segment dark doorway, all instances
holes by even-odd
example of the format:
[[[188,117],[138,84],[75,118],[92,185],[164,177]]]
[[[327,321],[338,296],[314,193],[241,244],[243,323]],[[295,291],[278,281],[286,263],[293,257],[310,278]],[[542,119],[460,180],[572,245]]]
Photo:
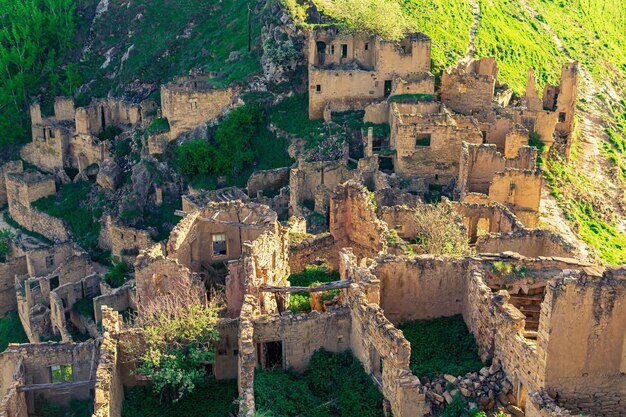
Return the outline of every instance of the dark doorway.
[[[59,286],[59,276],[55,276],[51,278],[49,282],[50,282],[50,289],[51,291],[55,289]]]
[[[385,80],[384,83],[384,97],[388,97],[391,93],[392,87],[392,80]]]
[[[346,44],[341,44],[341,58],[347,58],[348,54],[348,45]]]
[[[104,107],[100,107],[101,125],[101,129],[102,131],[106,130],[106,123]]]
[[[275,341],[271,342],[267,342],[263,343],[263,360],[265,369],[271,368],[278,369],[283,368],[283,356],[282,341]]]
[[[326,47],[326,43],[322,42],[323,41],[318,41],[317,43],[316,41],[317,62],[318,65],[324,65],[325,61]]]
[[[390,174],[394,172],[394,165],[393,158],[389,156],[387,156],[379,155],[379,170]]]

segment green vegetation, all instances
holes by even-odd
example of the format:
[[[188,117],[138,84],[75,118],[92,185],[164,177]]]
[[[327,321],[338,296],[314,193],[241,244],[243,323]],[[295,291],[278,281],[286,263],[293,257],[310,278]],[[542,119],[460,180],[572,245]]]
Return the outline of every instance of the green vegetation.
[[[258,169],[269,169],[291,165],[292,161],[286,151],[288,144],[285,139],[277,139],[267,128],[266,110],[258,103],[248,103],[230,112],[219,125],[213,142],[209,142],[199,139],[189,141],[179,146],[177,150],[177,165],[182,174],[186,176],[193,184],[202,188],[214,187],[217,176],[228,176],[229,185],[243,186],[252,172]]]
[[[173,227],[180,221],[182,217],[176,215],[175,212],[182,209],[182,203],[180,199],[173,201],[164,201],[157,209],[147,210],[144,214],[144,220],[141,224],[141,227],[153,227],[157,229],[158,233],[153,239],[158,242],[167,239]]]
[[[167,118],[155,118],[146,131],[146,133],[153,134],[165,132],[169,131],[170,128],[169,123]]]
[[[445,407],[438,415],[438,417],[460,417],[466,415],[465,409],[467,405],[467,402],[463,396],[458,392],[453,398],[451,403],[445,406]]]
[[[17,311],[12,311],[7,313],[5,317],[0,318],[0,352],[3,352],[7,347],[9,343],[28,343],[28,339],[21,322]]]
[[[456,376],[461,376],[471,372],[475,372],[481,369],[483,365],[478,356],[478,351],[474,337],[468,330],[461,315],[451,316],[424,321],[412,321],[404,323],[398,326],[411,345],[411,353],[410,366],[412,373],[419,377],[432,377],[443,374],[448,374]]]
[[[404,15],[401,8],[400,3],[394,0],[334,0],[332,3],[328,2],[318,2],[318,6],[328,15],[337,20],[340,26],[345,31],[353,33],[363,33],[380,36],[383,40],[398,41],[402,39],[406,33],[414,30],[413,24]]]
[[[94,308],[93,303],[93,299],[87,298],[82,298],[75,302],[72,309],[81,315],[95,320]]]
[[[11,241],[14,237],[13,233],[8,229],[0,229],[0,262],[5,262],[8,252]]]
[[[407,18],[414,23],[418,30],[430,36],[432,40],[432,72],[438,75],[442,70],[451,65],[464,56],[469,42],[469,31],[473,17],[469,0],[446,0],[442,1],[422,0],[402,0],[402,7]]]
[[[98,240],[101,226],[100,225],[99,219],[102,214],[102,207],[91,207],[89,204],[89,196],[91,192],[91,183],[83,180],[82,182],[65,184],[60,187],[58,193],[54,195],[40,199],[32,203],[33,207],[50,215],[64,220],[67,224],[76,242],[93,257],[97,255],[100,251],[98,248]]]
[[[412,102],[418,102],[422,101],[429,102],[435,101],[436,97],[430,94],[397,94],[390,97],[390,101],[407,103]]]
[[[106,273],[104,277],[104,281],[114,288],[120,287],[127,281],[130,269],[126,262],[122,261],[117,263]]]
[[[309,363],[309,370],[302,374],[289,370],[257,370],[254,387],[257,410],[264,415],[275,417],[323,417],[346,416],[373,417],[382,416],[382,395],[374,384],[369,375],[365,373],[361,364],[348,350],[342,353],[332,353],[321,348],[313,354]]]
[[[118,141],[115,145],[115,153],[116,157],[120,158],[130,154],[132,150],[131,138],[125,138],[125,139]]]
[[[96,97],[106,96],[110,90],[115,95],[130,95],[128,86],[139,78],[144,84],[154,84],[157,89],[160,84],[170,81],[174,76],[188,74],[191,69],[216,73],[217,77],[211,80],[214,84],[225,85],[237,80],[241,80],[260,69],[258,41],[262,24],[260,15],[265,13],[265,8],[256,13],[252,4],[252,51],[248,52],[248,35],[247,31],[248,1],[208,2],[201,0],[137,0],[125,5],[111,4],[108,11],[100,18],[96,20],[90,32],[94,37],[92,46],[79,67],[85,79],[92,79],[91,94]],[[114,46],[116,51],[110,58],[107,65],[102,68],[107,59],[106,54]],[[83,25],[89,27],[91,21],[84,21]],[[232,52],[237,59],[229,59]],[[106,77],[114,73],[116,77]]]
[[[522,265],[515,265],[502,261],[492,261],[491,266],[492,270],[506,278],[510,277],[515,278],[524,278],[526,275],[526,267]]]
[[[418,253],[429,254],[453,257],[461,257],[473,255],[473,249],[469,246],[469,242],[466,230],[461,227],[462,221],[452,206],[453,205],[443,203],[429,204],[419,206],[415,211],[415,218],[418,235],[410,242],[418,246]],[[431,184],[430,191],[441,196],[442,189],[436,184]]]
[[[552,194],[557,200],[566,217],[577,229],[577,233],[595,254],[599,258],[610,265],[619,265],[626,262],[626,234],[619,231],[615,224],[617,220],[608,215],[604,214],[605,206],[602,189],[580,171],[571,169],[560,155],[551,153],[544,166],[544,173]],[[578,157],[577,150],[573,148],[571,157],[573,164]]]
[[[105,141],[109,141],[113,140],[119,135],[123,132],[122,129],[116,126],[109,126],[99,134],[96,136],[101,140]]]
[[[47,244],[52,244],[53,242],[42,235],[36,232],[31,231],[25,228],[19,224],[13,219],[11,217],[8,211],[6,211],[3,216],[4,220],[8,224],[12,227],[20,230],[25,234],[32,237],[37,239]]]
[[[149,387],[138,386],[129,389],[126,393],[122,411],[122,417],[223,417],[236,414],[237,408],[236,404],[237,390],[237,380],[226,381],[222,380],[218,381],[212,377],[208,377],[198,383],[194,391],[182,400],[172,404],[167,404],[161,401],[160,397]]]
[[[42,87],[48,92],[49,96],[72,93],[81,81],[74,64],[63,65],[63,53],[69,48],[76,29],[75,14],[75,2],[71,0],[22,0],[18,2],[11,0],[0,0],[0,14],[2,21],[0,32],[0,71],[3,75],[0,79],[0,129],[3,133],[0,137],[0,152],[9,144],[25,140],[29,135],[29,116],[27,110],[31,97],[37,95]]]
[[[196,291],[192,288],[183,291],[177,288],[147,303],[143,303],[142,308],[134,321],[135,325],[142,329],[145,343],[129,346],[129,350],[138,362],[136,373],[150,377],[154,394],[167,403],[176,403],[194,392],[197,384],[202,382],[207,376],[204,364],[213,363],[216,343],[219,339],[218,322],[218,306],[200,299],[203,288]]]
[[[38,395],[35,400],[35,414],[31,415],[31,417],[91,417],[93,412],[93,399],[77,400],[70,400],[68,408],[49,401],[41,395]]]
[[[327,264],[320,265],[310,265],[306,266],[304,272],[297,274],[291,274],[289,280],[292,286],[297,286],[308,287],[316,284],[320,284],[339,280],[339,273],[336,271],[329,271]],[[290,296],[290,310],[295,313],[302,312],[307,312],[311,310],[310,303],[310,293],[295,293]],[[332,290],[325,293],[324,299],[330,299],[339,294],[339,290]]]

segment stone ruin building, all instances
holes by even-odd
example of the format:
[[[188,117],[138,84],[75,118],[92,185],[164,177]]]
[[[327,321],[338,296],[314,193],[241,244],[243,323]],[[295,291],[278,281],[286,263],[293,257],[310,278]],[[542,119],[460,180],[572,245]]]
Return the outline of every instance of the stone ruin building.
[[[179,78],[161,87],[161,108],[152,102],[132,104],[107,98],[76,110],[72,99],[57,98],[53,117],[43,117],[37,103],[31,107],[33,141],[22,150],[22,158],[50,174],[24,169],[20,161],[0,166],[0,203],[17,223],[50,239],[54,244],[13,248],[6,262],[0,264],[0,315],[17,310],[31,344],[12,344],[0,357],[0,417],[22,417],[33,410],[35,394],[64,405],[72,399],[93,399],[95,417],[120,417],[125,389],[141,383],[126,356],[124,341],[136,335],[124,325],[121,313],[187,284],[202,286],[209,296],[223,293],[226,304],[219,321],[220,338],[211,372],[218,379],[238,379],[239,416],[252,416],[255,409],[254,380],[257,367],[306,370],[312,353],[321,348],[337,353],[350,348],[380,389],[395,417],[428,417],[450,402],[450,393],[422,380],[410,370],[411,343],[398,327],[402,322],[460,315],[475,339],[484,367],[476,374],[445,376],[448,385],[486,412],[499,407],[514,416],[547,417],[580,416],[583,411],[599,416],[621,416],[626,405],[626,270],[622,267],[604,268],[582,260],[577,248],[556,233],[538,228],[542,181],[534,139],[569,155],[577,94],[578,64],[564,65],[559,86],[546,86],[540,97],[531,68],[525,94],[516,100],[508,87],[498,81],[499,68],[493,58],[464,60],[443,72],[438,90],[430,70],[431,40],[418,32],[395,44],[372,37],[340,33],[335,27],[322,27],[308,33],[309,118],[331,120],[333,112],[363,110],[363,123],[389,124],[389,135],[374,138],[372,127],[362,132],[363,157],[352,158],[348,149],[336,160],[309,161],[297,154],[294,166],[252,173],[245,189],[192,190],[181,198],[180,220],[165,242],[156,243],[150,231],[129,227],[113,216],[105,215],[98,245],[135,267],[134,278],[119,288],[111,288],[85,252],[73,243],[65,223],[33,208],[33,201],[55,194],[60,170],[72,167],[82,173],[111,163],[113,144],[97,137],[111,125],[129,131],[163,116],[170,130],[148,134],[148,154],[160,155],[173,140],[201,131],[240,101],[239,88],[213,89],[207,76]],[[415,215],[433,189],[452,198],[441,202],[453,211],[475,254],[457,258],[418,254],[419,226]],[[329,285],[341,293],[330,300],[321,298],[327,287],[311,288],[311,313],[290,312],[291,274],[320,263],[339,273],[341,279]],[[304,216],[322,217],[325,229],[315,235]],[[91,302],[93,318],[79,314],[73,306],[85,299]],[[116,182],[98,176],[98,185],[114,191]],[[88,335],[90,341],[76,341],[76,332]]]

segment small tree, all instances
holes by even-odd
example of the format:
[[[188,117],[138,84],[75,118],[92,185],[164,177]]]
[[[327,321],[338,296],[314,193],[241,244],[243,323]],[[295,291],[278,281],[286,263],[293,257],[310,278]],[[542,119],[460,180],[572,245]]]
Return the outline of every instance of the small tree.
[[[194,283],[176,282],[168,294],[157,296],[149,300],[142,300],[142,304],[133,324],[143,332],[145,344],[128,346],[130,350],[138,361],[137,373],[150,377],[155,391],[167,402],[176,402],[194,390],[196,383],[207,375],[202,365],[214,361],[215,345],[219,338],[218,325],[218,306],[216,302],[207,300],[203,287]]]
[[[469,244],[467,232],[463,226],[461,219],[449,202],[444,202],[437,204],[425,204],[417,207],[415,213],[418,235],[416,242],[420,247],[420,252],[429,254],[456,257],[460,257],[472,255],[473,251]]]

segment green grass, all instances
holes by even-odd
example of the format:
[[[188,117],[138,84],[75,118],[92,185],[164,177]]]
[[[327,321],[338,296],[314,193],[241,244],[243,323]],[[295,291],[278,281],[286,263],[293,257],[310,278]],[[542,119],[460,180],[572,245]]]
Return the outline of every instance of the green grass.
[[[612,265],[618,265],[626,263],[626,234],[620,232],[614,224],[616,220],[602,214],[604,201],[597,196],[602,195],[602,189],[598,189],[599,185],[594,185],[591,180],[578,171],[573,169],[558,154],[552,154],[544,166],[544,173],[549,187],[569,222],[573,224],[580,238],[590,247],[591,251],[605,263]],[[573,161],[578,157],[574,149],[572,153]]]
[[[420,102],[422,101],[431,102],[435,100],[435,96],[430,94],[398,94],[390,97],[390,101],[397,102]]]
[[[432,377],[443,374],[450,374],[454,376],[460,376],[480,370],[483,366],[480,360],[475,340],[467,328],[461,315],[451,316],[424,321],[412,321],[401,324],[398,328],[403,331],[404,336],[411,343],[411,351],[410,366],[412,373],[419,377]]]
[[[26,235],[30,236],[43,242],[50,245],[54,243],[44,236],[36,232],[27,229],[16,222],[10,215],[8,211],[5,211],[3,217],[5,222],[15,229],[19,229]]]
[[[193,392],[182,400],[171,405],[161,402],[158,396],[151,387],[137,386],[129,389],[126,394],[121,415],[125,417],[224,417],[236,414],[237,408],[235,402],[237,395],[237,380],[218,381],[211,377],[198,384]]]
[[[180,199],[173,201],[165,201],[155,210],[149,210],[144,213],[144,222],[142,223],[142,227],[153,227],[157,229],[158,233],[154,240],[158,242],[162,241],[168,238],[170,233],[173,228],[182,218],[182,217],[176,215],[174,211],[182,209],[182,203]]]
[[[469,42],[469,29],[473,21],[473,17],[469,0],[445,0],[441,1],[423,0],[403,0],[402,5],[406,15],[416,24],[418,30],[427,34],[432,38],[432,73],[437,74],[464,56]]]
[[[132,95],[126,87],[138,78],[144,83],[154,83],[157,89],[161,83],[171,80],[174,76],[187,74],[194,67],[206,72],[212,71],[218,73],[214,84],[225,85],[261,70],[257,45],[260,41],[261,20],[255,12],[252,17],[252,40],[255,47],[249,53],[247,32],[248,4],[255,8],[255,3],[242,0],[223,2],[209,2],[201,0],[137,0],[125,5],[113,1],[108,10],[95,24],[92,31],[95,35],[91,52],[81,64],[80,70],[86,80],[95,79],[91,87],[93,95],[97,97],[105,96],[110,90],[115,94]],[[100,69],[105,60],[104,53],[112,47],[116,47],[116,52],[108,67]],[[241,58],[232,62],[227,62],[231,52],[237,52]],[[123,66],[120,58],[133,46]],[[116,76],[111,80],[105,76],[114,72]],[[184,35],[187,29],[190,36]]]
[[[99,253],[98,244],[98,240],[101,227],[99,220],[102,213],[102,207],[90,206],[88,202],[91,191],[91,182],[84,181],[82,182],[65,184],[60,187],[58,193],[54,195],[40,199],[32,203],[33,207],[50,215],[64,220],[68,225],[73,237],[81,247],[93,256]]]
[[[329,271],[327,265],[307,265],[303,273],[290,275],[289,279],[292,286],[297,286],[308,287],[314,284],[320,284],[339,280],[339,273],[336,271]],[[302,312],[307,312],[311,310],[309,293],[295,293],[290,296],[290,310],[295,313]],[[339,290],[331,290],[326,293],[324,298],[332,299],[334,296],[339,294]]]
[[[320,349],[313,354],[309,363],[309,370],[302,374],[289,370],[257,370],[254,387],[257,411],[263,415],[275,417],[329,417],[342,416],[377,417],[382,416],[382,405],[383,397],[374,384],[370,376],[365,373],[361,364],[348,350],[342,353],[333,353]]]
[[[28,339],[21,322],[18,313],[15,311],[11,311],[4,317],[0,319],[0,352],[3,352],[7,347],[9,343],[28,343]]]
[[[78,313],[95,321],[95,317],[93,303],[93,299],[86,298],[82,298],[75,302],[72,308]]]

